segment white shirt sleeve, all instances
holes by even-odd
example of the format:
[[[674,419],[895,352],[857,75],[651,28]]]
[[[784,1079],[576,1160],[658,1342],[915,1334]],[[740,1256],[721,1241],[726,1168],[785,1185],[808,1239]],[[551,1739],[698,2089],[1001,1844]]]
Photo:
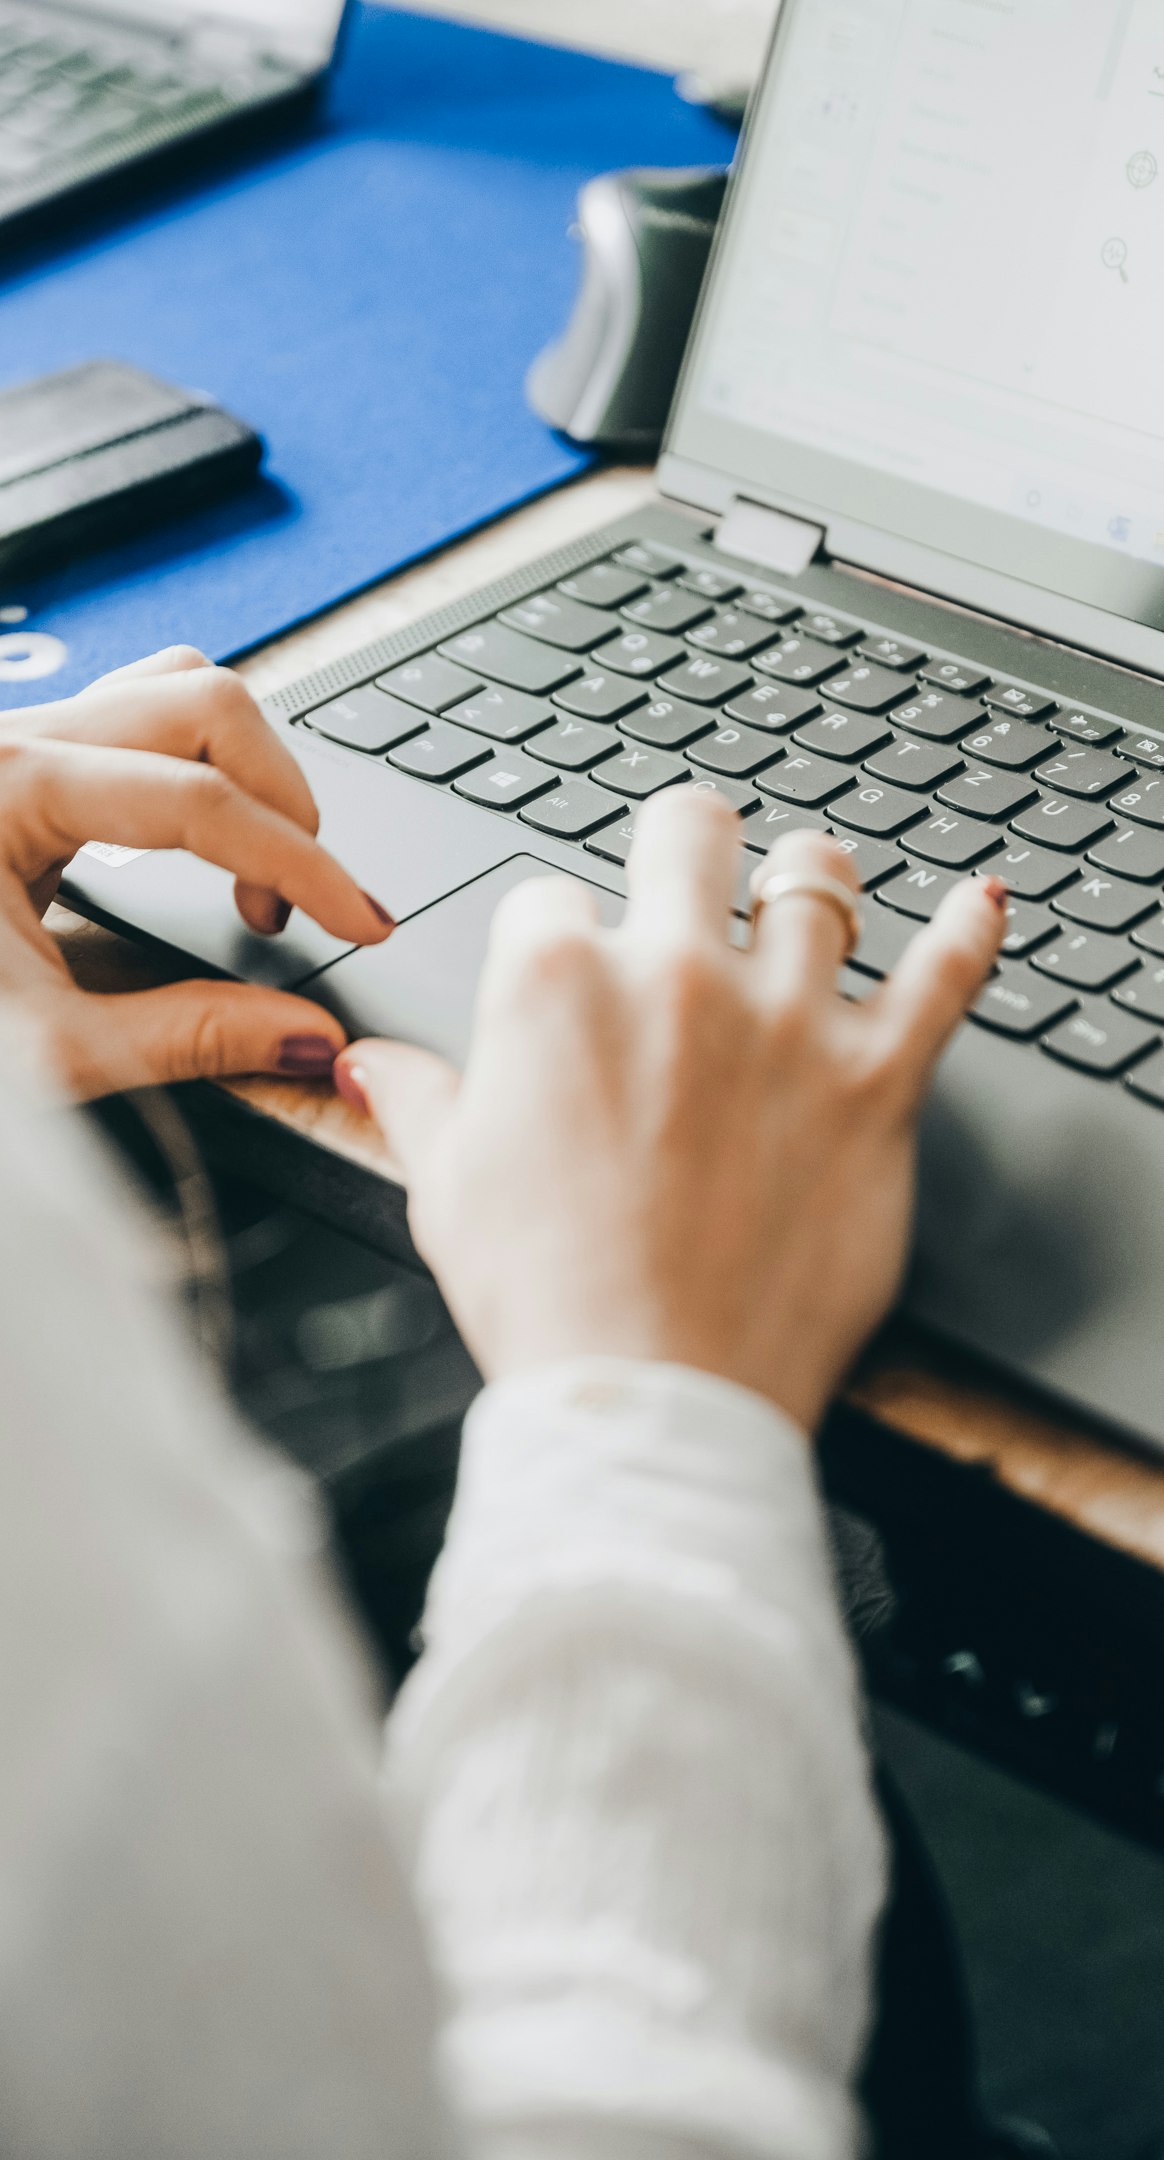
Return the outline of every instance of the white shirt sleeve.
[[[487,2160],[745,2160],[851,2160],[861,2141],[852,2088],[868,2020],[870,1944],[883,1890],[882,1841],[870,1791],[850,1652],[840,1624],[810,1451],[803,1436],[761,1399],[693,1370],[592,1360],[490,1388],[469,1415],[457,1501],[425,1615],[426,1650],[391,1719],[390,1778],[450,2008],[443,2046],[448,2080]]]
[[[321,1561],[325,1534],[303,1483],[238,1432],[149,1280],[144,1239],[80,1124],[0,1080],[0,2150],[11,2160],[453,2160],[849,2160],[859,2140],[850,2087],[864,2026],[868,1951],[882,1874],[849,1656],[839,1624],[806,1443],[758,1400],[706,1377],[652,1367],[587,1365],[488,1390],[471,1415],[452,1533],[427,1610],[428,1649],[391,1722],[391,1787],[410,1856],[403,1867],[383,1819],[374,1692]],[[444,1992],[433,1981],[406,1876],[412,1874]]]

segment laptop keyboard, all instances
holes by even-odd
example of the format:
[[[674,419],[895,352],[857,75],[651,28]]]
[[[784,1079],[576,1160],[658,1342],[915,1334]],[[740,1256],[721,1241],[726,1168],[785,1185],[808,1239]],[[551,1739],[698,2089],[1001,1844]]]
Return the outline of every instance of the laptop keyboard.
[[[130,148],[135,137],[201,117],[225,102],[220,90],[143,57],[142,45],[123,34],[103,35],[95,22],[0,6],[0,207],[11,196],[31,196],[63,166],[112,162]]]
[[[1164,737],[1136,731],[1115,715],[1067,705],[1030,684],[989,676],[972,662],[921,647],[858,619],[808,608],[791,596],[647,542],[634,542],[311,712],[304,723],[332,741],[380,759],[620,867],[628,857],[637,805],[660,789],[681,784],[724,796],[743,819],[736,913],[749,913],[748,882],[758,860],[785,830],[828,830],[851,855],[867,897],[865,930],[851,966],[873,988],[959,877],[982,870],[1003,877],[1011,895],[1003,958],[970,1016],[981,1026],[1164,1108]]]

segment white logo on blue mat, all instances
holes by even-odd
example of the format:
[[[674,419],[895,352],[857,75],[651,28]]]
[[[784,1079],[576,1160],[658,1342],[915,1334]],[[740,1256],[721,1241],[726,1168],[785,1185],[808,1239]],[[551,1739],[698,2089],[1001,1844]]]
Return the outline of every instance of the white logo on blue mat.
[[[21,629],[0,634],[0,681],[34,680],[54,674],[64,666],[68,657],[68,647],[56,636]],[[0,625],[24,624],[29,612],[25,606],[12,604],[0,607]]]

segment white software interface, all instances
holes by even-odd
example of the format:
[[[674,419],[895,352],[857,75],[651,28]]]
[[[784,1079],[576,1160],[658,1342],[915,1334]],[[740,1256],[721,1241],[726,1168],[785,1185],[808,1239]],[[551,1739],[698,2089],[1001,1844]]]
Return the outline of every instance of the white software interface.
[[[1164,563],[1164,0],[789,0],[780,60],[753,131],[748,183],[722,270],[712,328],[704,339],[694,391],[704,410],[1149,560]]]

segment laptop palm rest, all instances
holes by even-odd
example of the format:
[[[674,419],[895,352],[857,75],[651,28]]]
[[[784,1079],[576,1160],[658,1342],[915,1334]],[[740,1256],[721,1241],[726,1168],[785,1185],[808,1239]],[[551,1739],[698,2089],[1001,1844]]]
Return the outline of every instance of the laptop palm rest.
[[[384,1035],[418,1044],[463,1065],[467,1055],[479,976],[483,966],[496,908],[507,893],[531,878],[555,875],[554,866],[531,855],[518,855],[405,921],[384,945],[355,950],[318,974],[303,989],[338,1016],[352,1036]],[[612,927],[621,917],[625,902],[608,889],[575,879],[593,893],[602,923]]]

